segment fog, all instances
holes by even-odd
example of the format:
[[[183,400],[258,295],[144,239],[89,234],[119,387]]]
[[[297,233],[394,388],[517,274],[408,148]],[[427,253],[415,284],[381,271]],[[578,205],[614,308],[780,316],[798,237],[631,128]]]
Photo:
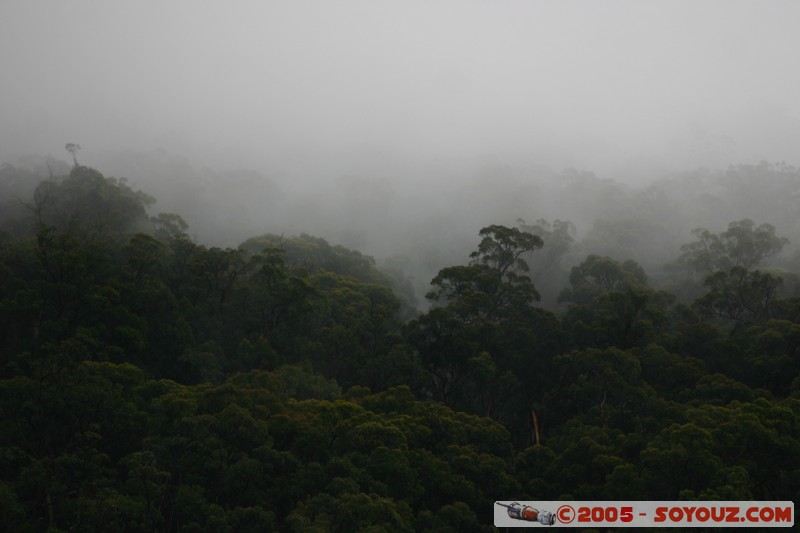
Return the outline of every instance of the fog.
[[[159,199],[156,209],[184,214],[196,239],[229,246],[257,233],[313,233],[382,258],[404,255],[424,277],[469,250],[465,240],[486,224],[559,218],[574,221],[580,237],[587,236],[604,208],[619,211],[652,183],[665,178],[763,161],[797,164],[800,139],[799,3],[790,1],[624,2],[465,1],[415,2],[339,1],[137,2],[4,0],[0,6],[0,161],[19,164],[33,156],[69,160],[63,149],[66,142],[81,143],[80,163],[123,178]],[[670,253],[686,240],[692,224],[723,225],[747,215],[769,223],[769,212],[746,212],[739,208],[707,216],[697,207],[675,215],[677,226],[663,229]],[[606,180],[620,184],[607,197],[585,192]],[[590,188],[585,181],[565,178],[592,175]],[[672,195],[669,206],[681,206],[681,197]]]
[[[614,175],[651,162],[655,168],[726,164],[732,160],[790,160],[800,138],[800,106],[796,55],[800,42],[796,29],[800,7],[794,2],[527,2],[324,2],[181,2],[27,1],[5,0],[0,8],[0,62],[3,71],[2,142],[4,155],[15,151],[52,152],[70,139],[90,150],[163,148],[203,164],[273,168],[287,173],[299,168],[334,175],[382,155],[413,161],[491,155],[563,167],[576,166]]]

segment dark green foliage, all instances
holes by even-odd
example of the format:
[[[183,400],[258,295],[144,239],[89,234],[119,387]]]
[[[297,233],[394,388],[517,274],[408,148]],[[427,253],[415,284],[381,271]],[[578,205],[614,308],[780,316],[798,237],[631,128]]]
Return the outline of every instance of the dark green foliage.
[[[777,254],[789,243],[788,239],[776,236],[775,227],[770,224],[763,224],[756,227],[752,220],[744,219],[729,223],[729,229],[719,234],[712,234],[708,229],[698,228],[691,233],[698,239],[682,246],[679,261],[698,273],[708,274],[721,270],[727,270],[737,267],[750,269],[758,265],[766,258]]]
[[[728,271],[719,271],[707,277],[704,285],[710,290],[707,294],[695,301],[695,306],[704,316],[722,318],[735,321],[750,322],[762,322],[772,317],[774,313],[773,309],[777,290],[781,283],[781,279],[759,271],[750,271],[740,266],[735,266]]]
[[[312,274],[323,271],[354,278],[360,282],[386,286],[398,293],[402,306],[401,314],[409,319],[413,315],[416,298],[408,282],[388,272],[378,269],[373,258],[337,245],[333,246],[323,239],[305,234],[288,238],[276,235],[268,234],[248,239],[238,247],[252,254],[258,254],[266,250],[280,250],[287,265],[305,270]]]
[[[66,177],[41,182],[34,192],[33,201],[30,207],[36,222],[54,227],[61,231],[83,233],[116,233],[128,231],[146,220],[146,208],[155,202],[153,198],[139,191],[135,191],[128,186],[125,180],[104,177],[100,172],[88,167],[75,165]]]
[[[525,380],[546,370],[549,360],[562,345],[560,329],[552,315],[532,306],[540,296],[527,274],[528,266],[522,256],[541,247],[541,238],[514,228],[493,225],[481,230],[482,239],[469,265],[443,268],[431,283],[435,287],[426,297],[442,305],[408,324],[405,329],[406,338],[417,354],[428,375],[427,393],[434,399],[453,406],[514,423],[524,423],[528,415],[527,405],[538,392],[531,394]]]
[[[584,304],[589,303],[598,295],[610,292],[622,292],[635,289],[642,289],[647,287],[647,278],[643,269],[634,261],[630,260],[620,263],[612,258],[590,255],[579,265],[572,268],[569,279],[572,288],[563,290],[559,300]]]
[[[740,220],[719,236],[708,234],[684,249],[686,264],[711,265],[705,293],[690,306],[651,286],[640,264],[592,254],[571,270],[564,314],[556,315],[537,306],[539,292],[529,276],[529,260],[550,281],[572,243],[571,224],[557,221],[513,228],[493,224],[483,229],[468,264],[444,267],[432,281],[432,308],[421,314],[409,311],[411,299],[392,291],[398,281],[377,268],[371,258],[306,235],[289,239],[266,236],[250,239],[237,249],[208,247],[190,240],[185,222],[173,213],[147,218],[148,197],[77,163],[68,177],[46,181],[0,242],[0,521],[6,531],[490,531],[495,499],[646,499],[789,500],[800,493],[800,302],[778,297],[779,277],[750,268],[785,245],[772,228]],[[697,252],[705,241],[710,253]]]
[[[666,292],[652,290],[647,285],[647,277],[641,266],[630,259],[622,263],[610,258],[590,255],[580,265],[573,267],[570,277],[571,289],[563,289],[560,300],[572,302],[564,318],[564,323],[575,346],[582,347],[591,346],[628,348],[634,346],[642,346],[660,339],[665,333],[670,324],[669,309],[674,302],[674,297]]]
[[[551,223],[544,219],[538,219],[534,224],[526,224],[523,219],[517,219],[520,231],[537,236],[542,240],[541,250],[536,254],[532,254],[529,261],[534,277],[545,276],[554,270],[558,269],[562,258],[572,247],[576,231],[575,225],[568,221],[555,220]]]

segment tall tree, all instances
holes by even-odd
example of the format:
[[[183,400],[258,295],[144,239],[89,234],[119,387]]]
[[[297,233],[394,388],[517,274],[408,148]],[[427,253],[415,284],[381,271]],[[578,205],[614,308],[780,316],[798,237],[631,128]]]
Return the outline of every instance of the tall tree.
[[[627,260],[621,263],[609,257],[594,255],[589,255],[581,264],[572,268],[569,278],[572,288],[563,290],[559,298],[562,301],[567,301],[579,303],[587,303],[600,294],[613,291],[622,291],[646,288],[647,284],[647,277],[642,267],[633,260]]]
[[[508,418],[510,411],[526,404],[528,387],[522,386],[521,380],[534,379],[558,345],[559,328],[552,315],[533,306],[540,296],[528,275],[528,266],[524,255],[543,246],[542,238],[519,229],[495,225],[483,228],[479,234],[482,238],[468,265],[453,266],[442,269],[432,281],[433,289],[426,297],[440,305],[407,325],[404,330],[409,343],[417,353],[430,378],[430,392],[435,399],[460,408],[499,418]],[[526,421],[528,410],[520,407],[520,417]]]
[[[470,254],[471,261],[469,265],[443,268],[432,281],[434,289],[425,296],[430,300],[448,304],[463,317],[473,315],[491,319],[518,312],[539,300],[539,294],[527,273],[530,267],[523,258],[524,254],[542,247],[543,243],[541,238],[516,228],[494,225],[483,228],[479,233],[482,238],[477,250]]]
[[[704,285],[710,289],[708,293],[695,301],[695,307],[705,316],[723,318],[736,321],[749,322],[761,322],[770,318],[773,314],[776,292],[781,283],[781,279],[757,270],[752,271],[740,266],[735,266],[728,271],[719,271],[707,277]]]
[[[790,241],[786,238],[777,236],[775,227],[770,224],[762,224],[758,226],[749,218],[730,223],[727,230],[716,235],[704,228],[697,228],[691,232],[698,239],[681,246],[682,254],[678,261],[699,274],[710,274],[722,270],[727,271],[734,267],[749,269],[756,267],[765,259],[779,253]]]
[[[65,150],[70,154],[73,159],[74,165],[75,167],[79,166],[76,156],[77,152],[81,149],[81,145],[74,143],[67,143],[65,146]]]

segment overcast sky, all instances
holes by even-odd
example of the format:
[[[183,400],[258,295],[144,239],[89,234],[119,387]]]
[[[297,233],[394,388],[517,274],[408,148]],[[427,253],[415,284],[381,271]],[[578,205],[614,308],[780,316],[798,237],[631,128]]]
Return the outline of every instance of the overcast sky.
[[[313,163],[340,173],[365,156],[419,161],[493,157],[560,168],[572,166],[613,174],[646,167],[721,165],[765,159],[800,164],[800,2],[792,1],[375,1],[219,1],[1,0],[0,11],[0,158],[22,152],[62,156],[65,142],[81,143],[85,151],[163,148],[210,165],[289,169]]]

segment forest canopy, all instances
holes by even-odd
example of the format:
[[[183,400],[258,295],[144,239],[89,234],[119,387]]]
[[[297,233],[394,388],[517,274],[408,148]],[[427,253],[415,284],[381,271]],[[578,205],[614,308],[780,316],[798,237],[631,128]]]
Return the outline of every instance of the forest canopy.
[[[45,176],[6,164],[0,170],[0,230],[0,520],[7,531],[491,531],[492,503],[499,498],[547,500],[796,500],[800,494],[800,267],[791,247],[797,241],[796,208],[785,196],[800,191],[800,172],[788,166],[736,167],[725,173],[725,196],[702,200],[735,203],[767,175],[776,201],[771,222],[735,215],[725,226],[688,228],[677,246],[659,245],[654,199],[672,196],[686,177],[630,192],[588,176],[572,179],[572,206],[600,193],[625,195],[625,202],[580,233],[567,212],[558,220],[485,221],[458,263],[442,265],[431,279],[422,303],[400,256],[385,266],[368,255],[313,235],[261,232],[232,247],[199,243],[181,213],[156,212],[157,198],[75,160],[64,175]],[[650,252],[654,246],[675,251],[657,267]]]

